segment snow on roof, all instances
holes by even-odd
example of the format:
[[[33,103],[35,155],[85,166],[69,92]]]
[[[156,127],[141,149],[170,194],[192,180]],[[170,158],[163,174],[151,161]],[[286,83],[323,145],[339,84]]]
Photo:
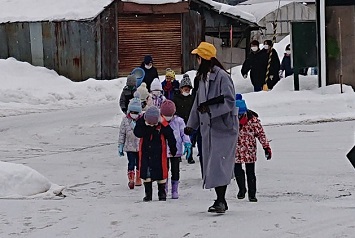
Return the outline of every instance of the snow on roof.
[[[103,11],[113,0],[0,0],[0,23],[11,22],[36,21],[70,20],[77,20],[90,19],[95,17]],[[183,0],[121,0],[125,2],[132,2],[140,4],[161,4],[181,2]]]
[[[244,4],[244,3],[233,6],[217,2],[215,2],[211,0],[200,0],[203,2],[211,6],[213,6],[213,8],[217,10],[221,13],[228,13],[232,15],[237,16],[248,21],[255,23],[257,23],[268,14],[278,9],[279,5],[278,1],[274,2],[266,2],[254,4]],[[284,6],[288,4],[293,3],[293,1],[281,1],[280,3],[280,7]]]

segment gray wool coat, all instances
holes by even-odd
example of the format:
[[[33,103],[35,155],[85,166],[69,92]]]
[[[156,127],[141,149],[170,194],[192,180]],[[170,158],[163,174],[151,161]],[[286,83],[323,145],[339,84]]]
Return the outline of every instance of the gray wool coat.
[[[200,79],[198,89],[190,115],[187,126],[196,129],[200,127],[202,138],[203,179],[203,186],[208,189],[220,186],[228,185],[233,177],[235,158],[235,154],[238,137],[238,128],[239,124],[237,116],[239,111],[235,106],[235,89],[231,78],[225,71],[215,65],[206,82]],[[225,95],[224,103],[209,106],[210,112],[202,114],[196,110],[199,104],[221,95]],[[208,89],[206,93],[206,85],[208,85]]]

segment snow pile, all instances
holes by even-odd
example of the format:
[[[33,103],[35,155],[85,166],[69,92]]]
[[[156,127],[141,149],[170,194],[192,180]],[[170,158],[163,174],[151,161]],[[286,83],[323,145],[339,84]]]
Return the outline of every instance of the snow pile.
[[[30,197],[28,196],[37,197],[39,196],[44,197],[53,197],[60,194],[64,187],[53,184],[45,177],[36,171],[31,168],[24,165],[5,162],[0,161],[0,198],[13,198]]]

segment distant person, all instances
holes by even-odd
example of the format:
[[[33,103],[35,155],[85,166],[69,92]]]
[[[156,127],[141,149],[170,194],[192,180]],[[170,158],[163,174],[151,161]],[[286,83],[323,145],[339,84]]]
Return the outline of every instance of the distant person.
[[[173,100],[175,95],[179,93],[179,83],[176,79],[175,76],[175,72],[171,69],[169,67],[166,71],[165,79],[162,83],[163,92],[166,99]]]
[[[257,114],[250,110],[248,110],[245,102],[240,94],[236,94],[236,107],[240,110],[238,111],[239,125],[239,131],[238,144],[236,148],[236,158],[234,170],[235,176],[239,190],[237,197],[239,199],[244,199],[247,191],[248,193],[248,198],[250,202],[257,202],[256,193],[256,187],[255,164],[256,160],[257,148],[256,139],[259,140],[265,152],[266,159],[271,160],[272,154],[271,149],[263,128]],[[247,181],[248,191],[246,188],[245,181],[245,173],[242,167],[243,164],[245,164],[246,173],[247,177]]]
[[[129,75],[127,76],[126,85],[122,91],[119,102],[120,107],[123,113],[127,114],[127,110],[129,102],[134,96],[134,94],[136,91],[136,81],[137,83],[136,76],[134,75]]]
[[[227,203],[225,198],[227,187],[230,182],[233,175],[233,168],[235,160],[235,152],[238,136],[238,129],[237,110],[235,107],[235,91],[232,79],[221,64],[216,57],[217,50],[212,44],[205,42],[201,42],[199,46],[190,53],[196,54],[199,67],[197,71],[197,76],[199,84],[194,102],[187,125],[185,129],[185,134],[190,135],[199,127],[202,135],[203,167],[203,184],[204,188],[209,189],[214,188],[217,198],[212,206],[208,207],[208,212],[217,213],[224,213],[228,208]]]
[[[282,78],[283,76],[283,72],[285,72],[285,77],[287,77],[293,74],[293,68],[291,66],[291,53],[290,44],[288,44],[285,49],[284,57],[283,58],[280,66],[279,77]]]
[[[270,40],[265,40],[264,43],[264,47],[261,53],[262,53],[265,58],[267,67],[268,67],[269,63],[269,58],[272,51],[271,59],[268,76],[267,81],[267,85],[269,90],[272,90],[275,85],[277,84],[280,79],[279,75],[280,67],[280,62],[277,51],[273,48],[273,42]],[[265,72],[264,78],[264,82],[265,82],[266,74]]]
[[[265,84],[265,80],[267,63],[266,58],[265,56],[263,58],[263,53],[260,49],[259,47],[259,43],[257,40],[253,40],[250,44],[251,51],[244,62],[242,66],[241,73],[246,80],[248,76],[248,72],[250,71],[250,76],[251,82],[254,88],[254,92],[262,91],[263,85]],[[265,55],[265,51],[264,54]]]
[[[153,60],[152,56],[148,55],[147,54],[144,58],[144,60],[142,63],[140,67],[145,71],[145,75],[143,81],[144,82],[145,82],[148,90],[150,93],[150,90],[151,84],[154,79],[154,78],[158,78],[158,74],[157,70],[153,65]]]

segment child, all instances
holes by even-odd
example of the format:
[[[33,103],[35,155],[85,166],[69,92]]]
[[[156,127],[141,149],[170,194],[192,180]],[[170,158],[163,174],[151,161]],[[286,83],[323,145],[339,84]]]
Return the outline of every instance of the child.
[[[188,158],[191,153],[191,147],[190,138],[186,135],[184,133],[185,124],[182,118],[176,115],[175,116],[176,108],[174,102],[170,100],[166,100],[162,103],[160,111],[163,118],[162,119],[163,121],[167,121],[172,129],[176,140],[177,153],[174,155],[171,154],[169,148],[167,152],[168,159],[167,167],[169,171],[169,160],[171,164],[171,184],[172,188],[171,191],[172,195],[172,199],[178,199],[179,195],[178,194],[178,189],[180,174],[180,159],[183,154],[188,154],[186,155]],[[168,179],[165,188],[168,193]],[[183,150],[183,144],[185,149]]]
[[[127,173],[129,182],[128,185],[131,190],[136,186],[141,186],[141,181],[139,173],[138,155],[139,147],[139,139],[134,135],[133,130],[137,120],[141,117],[142,107],[141,109],[141,104],[138,93],[135,93],[135,98],[131,99],[128,105],[128,109],[126,117],[123,118],[120,126],[118,146],[118,153],[120,157],[124,156],[124,150],[127,154],[128,162],[128,171]]]
[[[162,84],[161,84],[159,79],[157,78],[155,78],[152,83],[151,86],[152,100],[152,104],[159,108],[160,108],[161,105],[163,101],[167,100],[166,99],[162,94]]]
[[[264,130],[256,113],[252,111],[247,109],[245,102],[240,94],[236,94],[236,105],[239,109],[238,115],[239,121],[239,133],[237,149],[236,154],[236,161],[234,170],[235,176],[239,190],[237,197],[239,199],[244,199],[246,191],[245,182],[245,174],[241,164],[245,163],[246,173],[247,177],[248,193],[248,197],[250,202],[257,202],[256,193],[256,183],[255,168],[257,144],[256,143],[256,138],[260,141],[265,151],[265,155],[268,161],[271,159],[272,153],[269,144],[265,135]]]
[[[167,147],[166,142],[168,143],[171,155],[175,157],[177,150],[173,131],[166,121],[160,122],[160,113],[158,108],[154,105],[149,107],[142,117],[138,120],[134,130],[135,135],[140,138],[139,157],[140,176],[143,180],[145,189],[145,196],[142,201],[152,201],[152,182],[157,180],[158,186],[158,193],[159,201],[165,201],[166,199],[165,183],[168,176],[167,163]]]
[[[182,79],[180,83],[180,93],[176,95],[175,95],[173,100],[175,104],[176,108],[176,115],[180,117],[184,120],[185,124],[187,123],[194,100],[194,98],[190,93],[192,88],[192,84],[188,74],[184,74]],[[187,159],[189,164],[194,164],[195,162],[192,155],[192,149],[191,152],[190,156],[185,159]],[[189,137],[191,141],[195,140],[196,134],[195,132],[194,134]]]
[[[133,95],[136,90],[136,84],[137,80],[135,76],[136,75],[128,75],[126,83],[126,86],[124,87],[120,97],[119,103],[121,108],[122,112],[126,114],[127,113],[127,109],[129,102],[129,100],[133,98],[134,97]]]
[[[139,93],[141,101],[142,111],[146,111],[148,107],[152,105],[152,101],[151,96],[147,88],[146,82],[145,84],[144,82],[137,88],[137,92]]]
[[[165,79],[162,83],[163,91],[164,91],[164,95],[167,99],[172,100],[173,100],[174,96],[179,93],[179,83],[176,79],[175,81],[175,73],[172,69],[168,68],[167,70],[166,68],[166,74]]]

